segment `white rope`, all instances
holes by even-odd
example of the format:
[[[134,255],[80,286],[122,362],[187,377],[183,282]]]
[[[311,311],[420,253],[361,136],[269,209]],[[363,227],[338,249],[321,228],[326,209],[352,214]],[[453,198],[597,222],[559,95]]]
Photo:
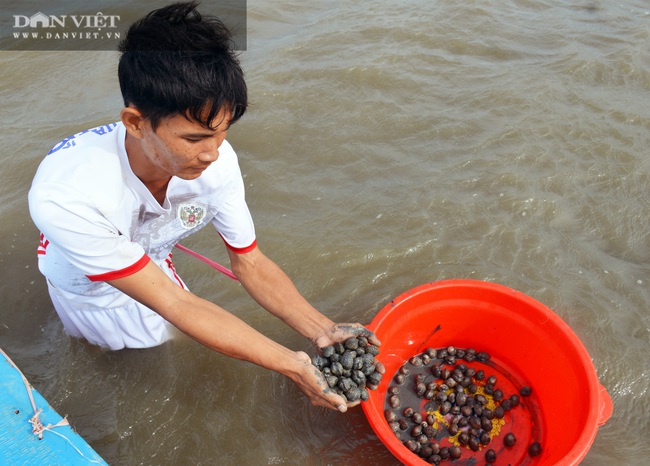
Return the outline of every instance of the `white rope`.
[[[49,424],[44,427],[39,417],[43,409],[37,408],[32,392],[33,388],[22,372],[3,350],[0,347],[0,352],[20,375],[26,388],[34,414],[29,420],[32,425],[32,430],[33,434],[38,436],[39,440],[42,440],[44,431],[50,431],[51,433],[63,438],[84,458],[90,462],[98,464],[104,464],[100,461],[91,459],[86,456],[65,436],[53,430],[55,428],[65,426],[69,426],[69,422],[67,420],[67,416],[63,417],[56,425]]]

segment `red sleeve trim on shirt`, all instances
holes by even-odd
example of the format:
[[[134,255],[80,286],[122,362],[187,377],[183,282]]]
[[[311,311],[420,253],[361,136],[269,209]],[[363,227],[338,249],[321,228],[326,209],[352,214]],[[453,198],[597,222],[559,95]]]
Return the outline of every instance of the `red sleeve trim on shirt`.
[[[252,244],[248,246],[242,248],[238,248],[234,247],[227,243],[223,237],[222,238],[222,239],[227,247],[229,249],[234,252],[238,254],[243,254],[247,253],[251,251],[257,247],[257,243],[255,239]]]
[[[150,259],[148,255],[144,254],[138,261],[131,265],[127,267],[120,270],[94,275],[87,275],[88,279],[94,282],[103,281],[107,281],[126,277],[131,275],[141,270],[149,263]]]

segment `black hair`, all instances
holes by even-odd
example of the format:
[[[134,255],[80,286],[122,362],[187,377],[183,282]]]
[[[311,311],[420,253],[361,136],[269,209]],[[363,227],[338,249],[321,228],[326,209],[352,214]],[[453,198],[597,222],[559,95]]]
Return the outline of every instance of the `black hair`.
[[[213,16],[202,16],[196,9],[199,3],[193,2],[177,3],[153,11],[131,25],[124,40],[119,45],[120,57],[118,69],[119,82],[125,106],[131,105],[141,111],[144,117],[149,119],[155,130],[163,118],[181,114],[207,128],[222,109],[227,108],[232,112],[231,125],[244,114],[247,107],[247,89],[242,70],[235,52],[231,33],[219,19]]]

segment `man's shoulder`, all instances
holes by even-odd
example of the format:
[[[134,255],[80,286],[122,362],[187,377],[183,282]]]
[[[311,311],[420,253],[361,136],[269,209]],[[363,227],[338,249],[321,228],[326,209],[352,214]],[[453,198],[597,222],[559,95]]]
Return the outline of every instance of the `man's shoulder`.
[[[58,152],[75,152],[81,149],[87,149],[95,146],[108,148],[113,147],[117,148],[116,137],[123,127],[122,123],[118,122],[116,123],[111,123],[84,130],[67,137],[63,139],[53,146],[47,155],[51,155]]]
[[[116,203],[121,202],[124,188],[117,136],[121,124],[111,124],[85,131],[65,139],[54,147],[40,164],[32,184],[31,192],[33,196],[39,194],[53,200],[58,199],[70,200],[74,197],[81,201],[94,203],[101,209],[111,211]]]
[[[123,138],[124,128],[121,123],[112,123],[80,132],[65,138],[54,146],[41,163],[38,174],[52,180],[58,176],[64,179],[74,178],[77,174],[81,176],[88,176],[94,172],[103,177],[110,174],[112,168],[118,168],[120,164],[119,156],[120,148],[119,137]]]

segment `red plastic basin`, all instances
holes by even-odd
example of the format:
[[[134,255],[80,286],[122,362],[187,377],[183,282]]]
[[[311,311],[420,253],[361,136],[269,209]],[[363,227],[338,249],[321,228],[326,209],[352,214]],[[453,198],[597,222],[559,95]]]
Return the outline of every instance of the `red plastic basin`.
[[[424,465],[428,463],[404,447],[389,427],[384,416],[386,394],[392,376],[406,360],[430,347],[437,348],[453,345],[459,348],[471,348],[488,352],[497,365],[506,370],[515,385],[530,385],[534,391],[535,432],[543,447],[542,454],[531,459],[526,454],[517,464],[577,465],[586,455],[595,438],[598,427],[606,422],[612,414],[611,398],[599,381],[589,354],[579,339],[562,319],[541,303],[517,291],[499,284],[472,280],[447,280],[419,286],[401,295],[386,305],[377,315],[369,326],[383,343],[378,358],[386,368],[386,373],[378,389],[370,392],[369,400],[361,404],[365,414],[377,436],[399,460],[408,465]]]

